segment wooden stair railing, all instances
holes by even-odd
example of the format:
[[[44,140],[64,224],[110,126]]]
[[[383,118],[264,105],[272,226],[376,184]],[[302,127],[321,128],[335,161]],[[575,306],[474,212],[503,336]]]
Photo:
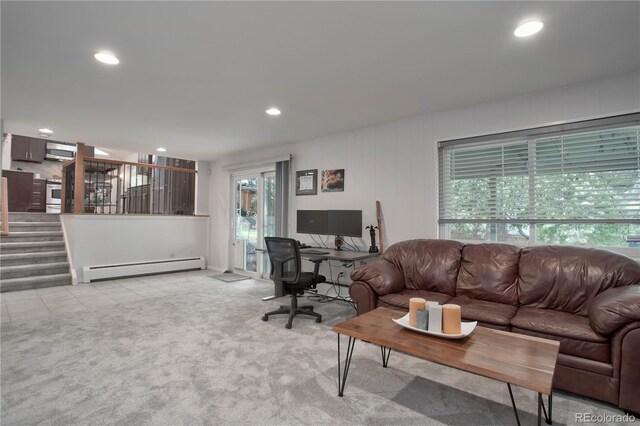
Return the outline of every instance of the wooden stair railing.
[[[0,235],[4,236],[9,235],[8,209],[8,196],[7,189],[8,185],[6,177],[2,177],[1,182],[1,188],[2,196],[0,210],[1,208],[1,224]]]

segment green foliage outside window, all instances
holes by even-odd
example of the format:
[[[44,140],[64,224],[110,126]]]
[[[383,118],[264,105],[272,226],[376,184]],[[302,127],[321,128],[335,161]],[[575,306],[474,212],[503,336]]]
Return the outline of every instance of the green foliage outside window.
[[[451,238],[469,240],[524,242],[534,239],[537,244],[562,244],[619,247],[629,247],[631,240],[640,236],[640,180],[638,126],[624,128],[471,148],[457,149],[446,152],[444,190],[446,202],[440,216],[456,222],[446,224]]]

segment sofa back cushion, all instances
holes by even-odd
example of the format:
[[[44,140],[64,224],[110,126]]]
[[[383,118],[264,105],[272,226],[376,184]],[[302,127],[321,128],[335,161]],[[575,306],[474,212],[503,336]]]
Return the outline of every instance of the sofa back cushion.
[[[546,309],[552,309],[587,316],[589,305],[598,294],[610,288],[640,283],[640,264],[628,257],[604,250],[588,248],[561,246],[540,246],[524,248],[521,253],[519,273],[519,300],[522,305]]]
[[[456,295],[456,281],[460,263],[461,252],[464,245],[459,242],[447,240],[423,240],[409,240],[394,244],[385,251],[382,257],[396,266],[403,274],[406,288],[432,291],[447,294],[452,296]]]
[[[465,296],[476,299],[518,306],[518,272],[520,257],[520,248],[511,245],[503,244],[487,243],[489,244],[470,244],[465,246],[462,251],[461,266],[458,276],[456,293],[460,296]]]

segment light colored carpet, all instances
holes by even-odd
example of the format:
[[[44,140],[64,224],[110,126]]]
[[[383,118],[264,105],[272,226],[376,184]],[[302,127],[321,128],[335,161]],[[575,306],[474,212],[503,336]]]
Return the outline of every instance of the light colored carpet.
[[[381,368],[379,347],[357,341],[344,398],[337,397],[337,341],[331,325],[353,315],[352,307],[338,303],[313,303],[324,318],[321,324],[303,317],[296,318],[291,330],[285,330],[286,316],[272,317],[267,323],[261,320],[261,314],[289,301],[285,297],[262,303],[261,298],[273,292],[272,284],[251,280],[225,284],[202,275],[192,278],[191,292],[154,298],[43,319],[3,323],[1,333],[1,425],[201,425],[330,425],[515,424],[506,386],[500,383],[393,352],[389,368]],[[574,423],[575,413],[622,414],[617,408],[557,392],[554,401],[554,418],[560,423]],[[534,392],[513,388],[524,424],[534,424],[536,409]]]

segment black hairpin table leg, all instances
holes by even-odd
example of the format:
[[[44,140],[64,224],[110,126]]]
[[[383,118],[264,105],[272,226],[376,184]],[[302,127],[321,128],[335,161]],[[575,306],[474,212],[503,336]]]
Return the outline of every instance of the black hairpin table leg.
[[[537,422],[538,426],[540,426],[542,422],[542,417],[544,414],[545,422],[550,425],[552,424],[552,392],[548,396],[548,403],[549,411],[546,410],[543,399],[542,394],[538,392],[537,397]],[[508,389],[514,412],[516,419],[517,425],[520,426],[521,425],[515,401],[510,384],[507,382]]]
[[[545,421],[548,425],[552,425],[552,391],[548,396],[548,413],[545,407],[543,399],[542,394],[538,393],[538,404],[539,406],[538,411],[540,412],[540,408],[541,408],[544,415]],[[541,424],[541,421],[540,414],[539,412],[539,416],[538,424]]]
[[[388,362],[391,351],[391,349],[383,346],[380,346],[382,359],[382,363],[384,368],[386,368],[388,366]]]
[[[522,426],[521,425],[517,409],[514,397],[512,391],[511,386],[508,382],[507,384],[509,393],[517,423],[518,426]]]
[[[339,391],[338,396],[342,398],[344,390],[352,357],[352,355],[356,339],[350,336],[346,352],[345,364],[343,372],[341,376],[341,359],[340,338],[340,334],[337,334],[338,342],[338,389]]]

